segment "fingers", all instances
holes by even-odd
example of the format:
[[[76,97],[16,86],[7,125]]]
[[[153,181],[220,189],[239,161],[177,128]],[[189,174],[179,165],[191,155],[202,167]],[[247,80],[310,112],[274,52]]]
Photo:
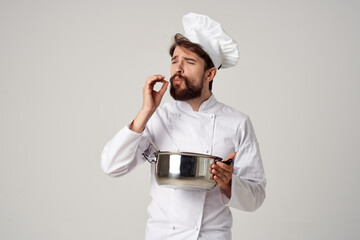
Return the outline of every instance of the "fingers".
[[[214,174],[213,179],[218,183],[216,184],[220,187],[225,184],[229,182],[231,179],[227,180],[226,178],[217,177],[219,176],[215,175]]]
[[[210,173],[212,173],[212,177],[216,182],[218,187],[223,190],[223,191],[229,199],[231,197],[232,179],[232,175],[234,171],[233,165],[232,164],[228,165],[219,161],[210,165]],[[228,158],[224,161],[235,158],[235,152],[234,152],[230,154],[229,154]]]
[[[229,176],[226,175],[214,169],[212,169],[211,173],[213,174],[213,178],[218,182],[227,182],[228,180],[229,178],[230,180]]]
[[[153,81],[160,80],[162,80],[166,77],[163,75],[157,74],[155,75],[154,75],[147,77],[146,82],[150,82],[149,83]]]
[[[144,93],[148,94],[159,93],[160,96],[162,97],[166,91],[167,88],[169,84],[169,82],[165,80],[165,76],[161,75],[154,75],[150,76],[146,79],[144,89]],[[153,91],[155,84],[158,82],[164,83],[163,84],[160,90],[157,93],[154,89]]]
[[[232,165],[228,165],[220,162],[215,163],[217,164],[212,164],[211,166],[210,173],[214,174],[213,175],[213,178],[219,183],[227,183],[231,180],[234,170]]]
[[[227,171],[227,172],[231,172],[232,174],[233,170],[233,166],[232,164],[228,165],[219,161],[220,162],[216,162],[214,165],[216,166],[213,168],[218,169],[222,172]]]
[[[232,173],[234,172],[233,165],[231,164],[229,165],[225,163],[218,161],[211,165],[212,170],[210,172],[214,174],[219,180],[225,182],[229,181],[232,177]],[[229,154],[226,160],[223,161],[226,161],[230,159],[234,159],[236,154],[234,151],[233,153]]]
[[[152,114],[156,109],[159,105],[162,99],[162,98],[166,91],[169,84],[169,82],[165,80],[165,76],[161,75],[157,74],[159,75],[153,75],[146,78],[145,84],[143,88],[143,103],[142,110],[144,111]],[[157,82],[163,83],[159,91],[154,91],[154,87]]]
[[[146,80],[145,85],[146,86],[148,87],[146,88],[153,89],[154,85],[158,82],[162,82],[164,83],[168,82],[165,80],[165,76],[161,75],[151,75],[153,76],[149,76]]]
[[[164,80],[164,83],[161,88],[158,92],[162,97],[166,91],[169,84],[169,82]]]
[[[221,176],[225,175],[223,176],[230,177],[232,175],[234,170],[233,171],[233,167],[234,166],[230,165],[231,166],[221,163],[222,165],[221,167],[218,162],[217,164],[213,164],[212,168],[215,173],[220,176]]]

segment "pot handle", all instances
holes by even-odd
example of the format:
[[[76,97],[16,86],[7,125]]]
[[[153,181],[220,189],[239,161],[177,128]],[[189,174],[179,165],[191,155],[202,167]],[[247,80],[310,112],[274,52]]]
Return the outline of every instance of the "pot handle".
[[[148,155],[144,153],[142,154],[146,160],[150,163],[156,163],[157,162],[157,158],[158,156],[156,152],[155,152],[153,157],[151,157]]]
[[[233,160],[234,159],[229,159],[225,161],[220,161],[223,163],[227,164],[228,165],[232,164]]]
[[[232,164],[233,160],[232,158],[225,161],[223,160],[215,160],[215,162],[220,162],[224,163],[228,165]]]

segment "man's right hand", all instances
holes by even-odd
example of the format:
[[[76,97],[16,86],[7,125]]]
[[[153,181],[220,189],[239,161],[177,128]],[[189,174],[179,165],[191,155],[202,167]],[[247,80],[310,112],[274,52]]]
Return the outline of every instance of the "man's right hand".
[[[154,75],[148,77],[145,82],[143,89],[143,105],[141,109],[136,117],[130,125],[130,130],[140,133],[145,129],[146,124],[152,115],[160,104],[162,98],[166,91],[169,82],[165,80],[163,75]],[[154,90],[154,85],[158,82],[164,83],[158,92]]]
[[[154,76],[149,76],[146,80],[145,84],[143,88],[143,103],[142,110],[143,110],[150,113],[154,113],[156,109],[159,105],[166,90],[169,83],[169,82],[163,79],[166,78],[162,75],[152,75]],[[154,90],[154,85],[158,82],[164,83],[163,84],[161,88],[158,92]]]

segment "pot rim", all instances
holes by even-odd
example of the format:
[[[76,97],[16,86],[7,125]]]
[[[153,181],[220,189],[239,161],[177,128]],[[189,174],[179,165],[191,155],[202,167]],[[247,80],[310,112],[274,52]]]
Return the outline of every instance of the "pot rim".
[[[200,153],[188,152],[178,152],[164,151],[160,151],[156,153],[159,155],[182,155],[191,156],[200,157],[216,159],[220,161],[222,160],[222,158],[217,156],[205,154]]]

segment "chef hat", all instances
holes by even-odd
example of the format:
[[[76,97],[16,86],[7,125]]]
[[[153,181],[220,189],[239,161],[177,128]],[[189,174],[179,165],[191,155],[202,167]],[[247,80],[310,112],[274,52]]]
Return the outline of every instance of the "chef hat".
[[[190,13],[183,16],[182,21],[185,32],[184,36],[190,40],[191,42],[199,44],[203,49],[211,58],[216,68],[229,68],[235,66],[239,59],[239,55],[236,42],[223,30],[220,24],[207,16],[194,13]]]

